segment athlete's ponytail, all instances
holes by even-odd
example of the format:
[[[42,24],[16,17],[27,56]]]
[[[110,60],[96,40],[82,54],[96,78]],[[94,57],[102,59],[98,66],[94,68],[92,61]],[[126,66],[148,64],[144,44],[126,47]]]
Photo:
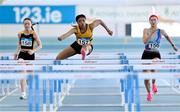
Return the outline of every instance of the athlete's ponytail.
[[[34,31],[33,25],[32,24],[31,29]]]

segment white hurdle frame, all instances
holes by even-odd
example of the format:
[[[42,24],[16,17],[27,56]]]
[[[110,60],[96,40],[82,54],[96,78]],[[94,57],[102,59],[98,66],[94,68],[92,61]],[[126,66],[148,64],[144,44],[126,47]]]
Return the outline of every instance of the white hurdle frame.
[[[147,64],[145,63],[150,64],[180,64],[180,59],[169,59],[153,60],[143,60],[133,59],[135,60],[127,59],[123,59],[121,60],[118,59],[114,60],[2,60],[0,61],[0,65],[12,65],[25,64],[42,65],[64,65],[64,64],[68,65],[72,65],[75,64],[73,65],[81,64],[82,65],[87,64],[85,65],[94,64],[100,65],[107,64],[134,64],[132,65],[137,64]]]

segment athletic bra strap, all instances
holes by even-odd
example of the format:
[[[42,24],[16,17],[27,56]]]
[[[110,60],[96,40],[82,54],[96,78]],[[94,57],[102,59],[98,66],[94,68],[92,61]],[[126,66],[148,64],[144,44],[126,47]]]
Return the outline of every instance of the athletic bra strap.
[[[157,32],[157,37],[156,42],[159,43],[160,43],[161,37],[161,33],[159,28]]]

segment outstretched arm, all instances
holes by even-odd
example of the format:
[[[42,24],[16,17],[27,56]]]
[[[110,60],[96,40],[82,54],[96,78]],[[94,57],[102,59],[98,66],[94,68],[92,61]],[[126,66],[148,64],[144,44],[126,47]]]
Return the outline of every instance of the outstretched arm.
[[[69,31],[62,35],[58,37],[58,40],[61,41],[70,36],[74,33],[75,33],[76,29],[74,28],[70,29]]]
[[[172,46],[175,51],[178,51],[177,47],[175,45],[172,41],[172,40],[167,34],[165,31],[166,30],[161,30],[162,35],[167,39]]]
[[[90,26],[90,27],[92,30],[99,25],[103,26],[108,33],[108,34],[112,36],[113,32],[109,29],[103,21],[99,19],[97,19],[91,23]]]

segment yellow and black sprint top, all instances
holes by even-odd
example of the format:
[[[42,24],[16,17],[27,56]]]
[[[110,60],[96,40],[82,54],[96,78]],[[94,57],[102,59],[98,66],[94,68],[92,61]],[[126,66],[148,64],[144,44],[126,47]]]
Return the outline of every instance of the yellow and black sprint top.
[[[87,25],[87,30],[83,33],[81,33],[79,26],[76,26],[77,32],[75,32],[76,38],[76,42],[77,40],[78,44],[84,45],[88,44],[92,44],[92,39],[93,41],[92,34],[93,36],[92,32],[91,28],[90,30],[89,24],[85,24]]]
[[[33,49],[34,45],[34,36],[33,38],[34,31],[32,30],[31,29],[30,33],[25,33],[25,31],[22,31],[18,34],[20,34],[19,42],[21,47],[21,49]]]

